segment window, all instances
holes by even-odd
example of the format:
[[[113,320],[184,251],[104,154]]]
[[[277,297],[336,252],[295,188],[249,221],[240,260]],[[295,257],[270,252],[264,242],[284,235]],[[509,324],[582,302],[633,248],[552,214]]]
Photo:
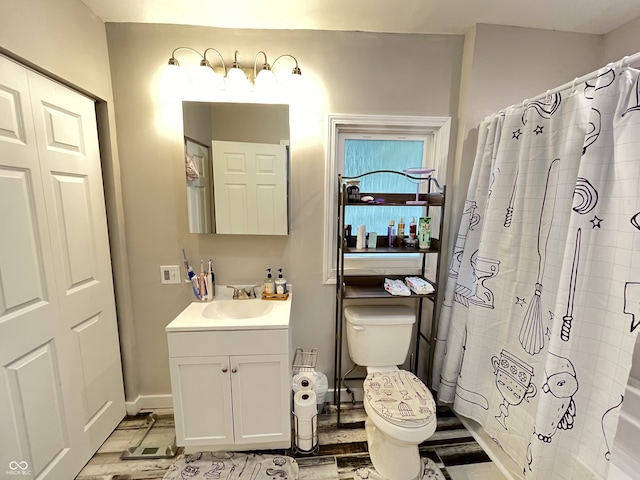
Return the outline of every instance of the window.
[[[356,176],[374,170],[385,170],[400,171],[413,167],[433,167],[426,155],[425,148],[428,140],[423,136],[416,136],[362,135],[344,133],[339,136],[340,145],[343,150],[341,156],[345,176]],[[394,219],[396,226],[401,216],[406,222],[408,228],[411,217],[422,217],[423,207],[379,207],[362,209],[358,208],[345,209],[345,225],[352,225],[354,233],[359,225],[365,225],[368,232],[375,232],[379,235],[386,235],[389,219]],[[379,174],[360,178],[359,188],[363,192],[413,193],[421,185],[412,183],[407,178],[393,174]]]
[[[338,174],[352,176],[374,170],[389,170],[400,171],[412,167],[429,167],[437,169],[434,174],[442,183],[446,170],[446,162],[448,151],[450,118],[446,117],[407,117],[330,115],[329,120],[330,135],[326,171],[325,239],[324,258],[324,283],[335,283],[337,210]],[[405,219],[405,234],[407,234],[411,218],[422,216],[423,209],[419,207],[378,207],[367,209],[347,209],[344,223],[353,225],[354,232],[358,225],[366,225],[368,231],[374,231],[381,235],[386,235],[389,220],[394,219],[396,226],[400,217]],[[370,255],[350,256],[345,262],[345,268],[363,273],[394,273],[394,270],[405,272],[412,267],[419,268],[418,255],[409,253],[405,255]],[[392,174],[381,174],[360,178],[360,192],[416,192],[421,184],[412,184],[407,178]]]

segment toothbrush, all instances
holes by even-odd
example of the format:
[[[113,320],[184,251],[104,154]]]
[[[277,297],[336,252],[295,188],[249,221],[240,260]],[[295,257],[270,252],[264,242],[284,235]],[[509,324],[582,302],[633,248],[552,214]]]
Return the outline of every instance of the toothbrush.
[[[204,266],[203,260],[201,260],[201,264],[200,273],[198,277],[198,286],[199,298],[204,301],[207,297],[206,283],[205,279]]]
[[[190,273],[190,267],[187,259],[185,250],[183,249],[182,248],[184,266],[185,270],[186,278],[189,279],[191,278]]]
[[[213,271],[213,266],[212,259],[209,259],[208,264],[208,270],[206,278],[206,283],[208,296],[208,300],[212,300],[215,296],[215,279]]]
[[[182,249],[187,278],[191,282],[192,286],[193,292],[197,299],[201,299],[198,292],[198,286],[197,277],[191,266],[190,266],[186,256],[186,253],[184,249]]]

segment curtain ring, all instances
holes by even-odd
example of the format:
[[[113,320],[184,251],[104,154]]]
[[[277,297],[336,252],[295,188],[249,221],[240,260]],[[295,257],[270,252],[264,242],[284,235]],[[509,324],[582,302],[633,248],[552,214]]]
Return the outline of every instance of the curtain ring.
[[[526,105],[529,100],[530,99],[524,99],[522,103],[522,109],[525,109],[526,107]]]
[[[545,97],[545,102],[546,104],[550,103],[550,90],[549,88],[546,92]]]
[[[575,77],[572,83],[570,94],[571,94],[575,93],[576,89],[576,84],[578,80],[579,77]]]

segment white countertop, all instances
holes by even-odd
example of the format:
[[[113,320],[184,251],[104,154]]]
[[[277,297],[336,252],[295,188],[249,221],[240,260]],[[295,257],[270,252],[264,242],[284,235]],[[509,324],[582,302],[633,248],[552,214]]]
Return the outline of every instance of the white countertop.
[[[249,330],[272,329],[287,329],[289,325],[292,294],[286,300],[238,299],[232,300],[233,291],[225,286],[216,286],[216,297],[211,302],[195,301],[188,305],[166,328],[166,332],[202,331],[219,330]],[[259,311],[263,309],[269,309],[267,313],[261,314],[248,318],[235,318],[219,313],[227,307]]]

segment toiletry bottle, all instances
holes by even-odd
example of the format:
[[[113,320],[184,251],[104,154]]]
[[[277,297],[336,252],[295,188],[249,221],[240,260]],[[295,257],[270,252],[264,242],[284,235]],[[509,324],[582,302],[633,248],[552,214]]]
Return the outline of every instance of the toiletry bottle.
[[[392,218],[389,222],[387,237],[388,235],[388,244],[389,248],[394,246],[395,234],[395,222]]]
[[[286,293],[286,280],[287,279],[283,278],[282,269],[278,269],[279,275],[278,273],[278,277],[275,281],[275,286],[277,295],[278,294],[282,294]]]
[[[418,238],[419,242],[419,249],[426,249],[430,248],[430,217],[421,217],[419,220]]]
[[[409,231],[409,235],[410,239],[415,240],[417,237],[417,229],[416,218],[412,217],[410,224]]]
[[[360,201],[359,180],[349,180],[345,183],[347,183],[347,195],[348,203],[359,203]]]
[[[404,230],[405,226],[403,217],[400,217],[398,224],[397,231],[397,244],[398,248],[403,246],[404,234]]]
[[[275,283],[272,277],[271,270],[271,268],[267,268],[267,276],[264,281],[263,284],[263,292],[266,294],[271,294],[275,293]]]

